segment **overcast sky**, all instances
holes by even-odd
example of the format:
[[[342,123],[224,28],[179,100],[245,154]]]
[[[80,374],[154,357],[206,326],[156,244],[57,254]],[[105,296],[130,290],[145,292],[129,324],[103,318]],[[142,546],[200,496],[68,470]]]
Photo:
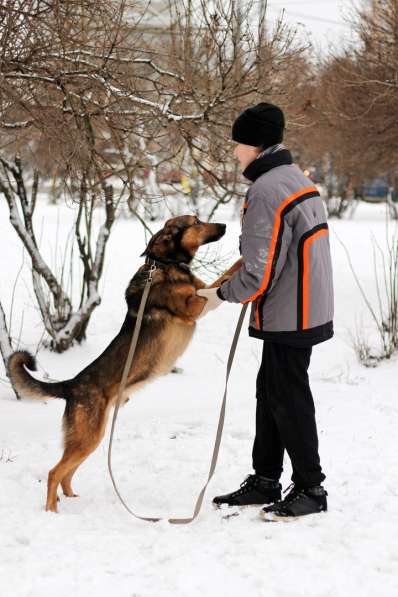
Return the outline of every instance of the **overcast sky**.
[[[315,47],[324,51],[327,47],[328,43],[331,42],[337,46],[346,38],[351,39],[350,29],[349,25],[345,22],[345,17],[349,17],[353,4],[360,5],[362,0],[268,0],[268,10],[269,17],[273,19],[285,9],[285,20],[292,25],[297,25],[299,29],[304,35],[308,34]]]

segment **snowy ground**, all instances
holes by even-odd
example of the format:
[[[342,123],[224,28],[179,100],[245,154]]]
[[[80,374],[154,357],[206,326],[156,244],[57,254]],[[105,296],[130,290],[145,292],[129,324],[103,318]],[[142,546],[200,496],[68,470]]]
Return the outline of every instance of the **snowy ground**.
[[[266,524],[259,519],[257,508],[225,521],[211,506],[211,496],[236,488],[251,469],[251,450],[254,428],[254,390],[261,343],[243,332],[231,378],[225,429],[216,476],[209,487],[199,519],[190,526],[144,523],[131,518],[118,503],[106,471],[107,439],[76,474],[75,488],[81,497],[74,499],[61,498],[58,515],[43,512],[47,472],[61,455],[60,426],[64,402],[17,402],[6,383],[0,383],[0,521],[0,597],[103,597],[114,594],[120,597],[198,597],[219,595],[260,597],[350,597],[354,595],[392,597],[398,594],[398,480],[396,431],[398,358],[373,370],[359,366],[351,346],[350,333],[357,323],[368,326],[368,316],[335,233],[349,248],[355,266],[366,288],[371,288],[373,276],[370,231],[382,242],[384,237],[383,208],[364,205],[358,211],[354,221],[330,222],[336,293],[335,339],[315,348],[310,372],[317,411],[321,455],[329,498],[329,512],[286,524]],[[124,495],[137,512],[145,515],[190,516],[196,496],[207,476],[224,382],[226,360],[239,307],[226,305],[200,322],[193,342],[179,363],[184,373],[163,377],[136,395],[120,413],[114,450],[114,469]],[[69,378],[98,355],[117,331],[124,317],[123,290],[139,263],[144,240],[139,225],[123,219],[112,234],[107,256],[103,300],[93,317],[87,343],[59,356],[43,350],[38,354],[40,366],[54,378]],[[12,336],[21,336],[21,345],[34,350],[42,331],[29,297],[31,292],[28,260],[25,256],[14,299]],[[22,262],[22,250],[13,230],[9,227],[4,202],[0,202],[0,265],[2,273],[1,300],[9,313],[15,279]],[[43,226],[43,248],[54,263],[56,234],[61,248],[71,214],[40,203],[37,224]],[[232,221],[219,249],[226,254],[237,244],[238,222]],[[290,463],[286,457],[283,483],[286,488],[290,481]]]

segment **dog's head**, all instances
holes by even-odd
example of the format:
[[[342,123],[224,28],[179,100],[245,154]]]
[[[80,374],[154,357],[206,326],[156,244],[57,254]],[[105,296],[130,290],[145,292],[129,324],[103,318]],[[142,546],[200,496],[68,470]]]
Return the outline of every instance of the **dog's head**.
[[[192,259],[200,246],[218,240],[225,234],[226,226],[225,224],[201,222],[196,216],[190,215],[185,215],[172,218],[167,221],[162,229],[153,236],[142,255],[168,262],[172,261],[177,262],[189,263]]]

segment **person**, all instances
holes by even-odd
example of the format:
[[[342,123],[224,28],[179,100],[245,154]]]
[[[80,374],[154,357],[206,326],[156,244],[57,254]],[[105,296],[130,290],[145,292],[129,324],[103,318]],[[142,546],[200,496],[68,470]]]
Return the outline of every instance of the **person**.
[[[251,303],[249,335],[262,341],[262,358],[256,381],[256,425],[252,456],[253,474],[249,474],[237,490],[214,498],[215,506],[237,506],[264,505],[259,515],[266,520],[283,520],[327,510],[327,493],[322,484],[325,478],[320,462],[314,403],[309,383],[308,370],[313,346],[333,337],[333,281],[326,211],[317,189],[293,161],[291,154],[282,143],[285,126],[283,110],[270,103],[262,102],[243,111],[232,124],[232,139],[237,143],[234,154],[243,170],[243,176],[251,182],[244,201],[240,242],[242,265],[219,289],[200,289],[197,293],[207,299],[202,315],[224,303]],[[292,482],[282,500],[280,479],[285,448],[292,463]]]

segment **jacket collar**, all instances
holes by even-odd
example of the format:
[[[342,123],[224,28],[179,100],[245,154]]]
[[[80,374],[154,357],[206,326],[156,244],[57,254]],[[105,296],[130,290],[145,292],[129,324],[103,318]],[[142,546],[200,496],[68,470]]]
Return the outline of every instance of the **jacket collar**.
[[[293,160],[290,151],[285,148],[281,145],[279,145],[268,149],[263,152],[254,160],[249,164],[243,172],[243,176],[253,182],[261,175],[279,166],[292,164]],[[275,147],[275,151],[271,151]]]

